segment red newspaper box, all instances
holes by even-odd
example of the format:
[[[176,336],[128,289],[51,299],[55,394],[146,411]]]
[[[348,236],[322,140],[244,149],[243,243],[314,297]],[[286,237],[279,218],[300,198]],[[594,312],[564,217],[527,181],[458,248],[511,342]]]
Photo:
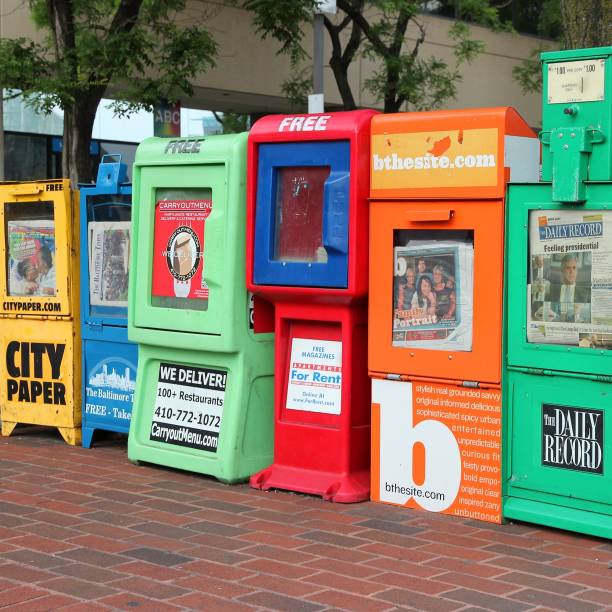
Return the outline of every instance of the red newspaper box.
[[[247,186],[247,285],[258,301],[268,304],[269,321],[255,320],[256,329],[272,322],[272,308],[275,334],[275,440],[273,465],[250,477],[251,486],[263,489],[277,488],[319,495],[336,502],[356,502],[369,498],[370,398],[367,369],[367,326],[369,145],[369,127],[374,111],[368,110],[315,115],[269,116],[258,121],[250,131]]]

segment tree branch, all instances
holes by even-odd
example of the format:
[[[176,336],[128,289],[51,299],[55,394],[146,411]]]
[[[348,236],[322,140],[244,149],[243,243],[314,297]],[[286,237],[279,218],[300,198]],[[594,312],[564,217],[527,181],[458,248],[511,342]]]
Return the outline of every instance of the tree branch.
[[[411,60],[413,63],[418,55],[420,47],[425,40],[426,36],[426,29],[423,23],[422,23],[412,16],[411,21],[420,29],[420,34],[416,41],[412,51],[410,54]]]
[[[363,15],[360,4],[356,7],[348,0],[337,0],[337,7],[344,11],[356,23],[375,49],[382,57],[387,58],[391,57],[389,50],[377,33],[372,28]]]
[[[50,26],[52,33],[57,62],[62,63],[67,67],[71,78],[77,79],[77,71],[76,58],[74,53],[76,46],[75,36],[74,19],[71,0],[46,0],[46,7]]]
[[[411,18],[410,12],[406,8],[401,8],[395,25],[395,29],[392,43],[389,49],[391,55],[395,56],[399,56],[403,44],[405,39],[405,35],[408,24]]]

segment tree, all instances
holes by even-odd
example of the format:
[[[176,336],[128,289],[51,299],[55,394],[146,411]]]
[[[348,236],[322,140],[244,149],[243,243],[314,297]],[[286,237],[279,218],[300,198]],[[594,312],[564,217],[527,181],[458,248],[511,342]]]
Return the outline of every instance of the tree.
[[[608,0],[559,0],[561,12],[561,22],[563,26],[563,32],[564,48],[569,49],[594,47],[612,44],[612,2]]]
[[[337,0],[338,15],[334,18],[325,15],[324,24],[330,38],[332,51],[329,63],[334,75],[345,110],[357,107],[348,77],[348,69],[358,53],[377,62],[378,68],[364,86],[379,100],[383,102],[385,112],[396,112],[405,106],[416,110],[439,107],[444,101],[455,96],[457,83],[461,80],[459,67],[462,62],[471,60],[484,49],[481,42],[471,39],[467,19],[495,28],[505,27],[499,17],[498,10],[485,0],[457,0],[453,2],[401,0]],[[285,92],[297,97],[309,89],[310,78],[296,69],[308,55],[302,46],[304,26],[311,22],[318,0],[244,0],[243,6],[253,12],[256,28],[264,37],[271,35],[281,43],[280,52],[289,54],[296,76],[285,85]],[[453,23],[449,30],[449,36],[454,42],[455,64],[450,67],[445,60],[434,57],[423,57],[422,50],[427,34],[421,12],[432,6],[442,7],[447,4],[453,5],[455,14],[462,19]]]
[[[541,45],[532,52],[529,58],[513,69],[513,74],[525,92],[542,91],[542,77],[539,56],[541,52],[560,45],[564,49],[586,48],[610,45],[612,41],[612,2],[608,0],[538,0],[542,7],[536,18],[537,33],[551,39],[551,45]],[[525,0],[513,0],[518,4],[529,3]]]
[[[250,115],[230,112],[219,113],[215,111],[212,111],[216,121],[221,124],[223,130],[223,134],[229,134],[238,133],[249,130],[251,126],[251,120]]]
[[[0,40],[0,86],[8,90],[10,96],[23,95],[27,103],[40,112],[47,113],[57,105],[64,111],[62,172],[75,183],[92,179],[89,157],[89,147],[96,111],[105,93],[116,99],[111,106],[118,115],[127,115],[139,109],[151,110],[154,104],[162,100],[174,101],[181,95],[191,95],[193,91],[190,81],[196,74],[214,63],[217,46],[211,35],[199,25],[179,25],[176,14],[185,11],[186,0],[28,0],[35,24],[47,35],[41,45],[25,38]],[[205,16],[193,17],[182,13],[193,24]]]

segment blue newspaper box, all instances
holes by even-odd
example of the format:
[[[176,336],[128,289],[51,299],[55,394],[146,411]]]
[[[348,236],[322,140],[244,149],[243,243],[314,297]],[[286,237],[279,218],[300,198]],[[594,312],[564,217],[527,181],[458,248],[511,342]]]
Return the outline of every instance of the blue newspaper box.
[[[137,346],[127,340],[127,302],[129,261],[131,234],[131,184],[126,183],[127,166],[121,162],[121,155],[105,155],[100,163],[95,186],[80,186],[80,216],[81,220],[80,239],[82,247],[80,256],[83,396],[82,446],[90,448],[95,429],[129,433],[137,367]]]

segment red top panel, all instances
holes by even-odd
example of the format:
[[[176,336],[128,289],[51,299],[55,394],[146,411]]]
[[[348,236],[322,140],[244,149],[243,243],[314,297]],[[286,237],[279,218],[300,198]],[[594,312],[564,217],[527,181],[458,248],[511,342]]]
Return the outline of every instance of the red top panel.
[[[346,303],[366,297],[368,282],[368,213],[370,150],[370,125],[372,117],[378,113],[372,110],[354,111],[318,114],[274,115],[263,117],[254,124],[249,135],[247,175],[247,235],[246,250],[247,260],[246,273],[248,289],[273,301],[293,301],[297,299],[310,303]],[[347,289],[253,285],[253,258],[258,170],[258,145],[265,143],[331,141],[348,140],[350,144],[350,171],[351,181],[349,197],[349,239],[348,284]]]
[[[264,142],[270,143],[277,142],[326,140],[346,140],[357,141],[364,131],[368,134],[372,117],[378,113],[373,110],[358,110],[360,111],[338,112],[319,114],[285,115],[269,115],[258,120],[253,126],[249,134],[249,145]]]

